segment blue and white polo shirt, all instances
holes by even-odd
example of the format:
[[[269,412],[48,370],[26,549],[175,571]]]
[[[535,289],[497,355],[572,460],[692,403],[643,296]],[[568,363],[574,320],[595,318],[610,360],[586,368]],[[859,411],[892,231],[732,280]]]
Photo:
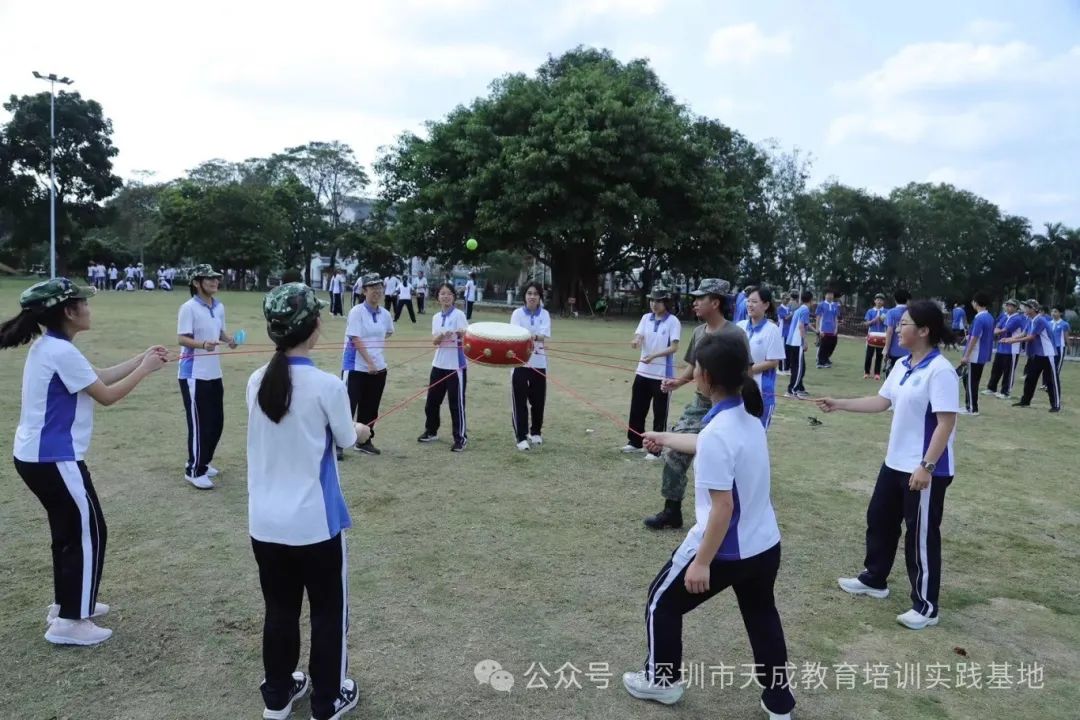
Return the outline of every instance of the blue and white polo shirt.
[[[892,403],[893,414],[885,463],[887,467],[902,472],[914,472],[923,459],[937,425],[936,413],[959,413],[959,379],[953,366],[936,348],[912,368],[910,354],[901,360],[889,375],[878,394]],[[955,462],[953,447],[955,427],[945,450],[935,464],[934,476],[954,476]]]
[[[365,302],[353,307],[348,314],[343,350],[342,367],[343,372],[355,371],[368,372],[369,368],[363,356],[355,347],[352,340],[357,337],[364,343],[368,354],[374,362],[376,371],[381,371],[387,368],[384,354],[386,338],[394,333],[394,323],[390,312],[378,305],[374,310]]]
[[[31,345],[24,366],[21,397],[20,419],[15,435],[13,456],[25,463],[83,461],[92,436],[94,400],[84,391],[99,379],[95,370],[73,343],[61,334],[48,331]]]
[[[970,335],[968,339],[968,346],[978,344],[969,357],[972,363],[983,364],[990,361],[994,339],[994,320],[991,314],[985,309],[977,313],[972,323]]]
[[[196,294],[186,302],[182,304],[178,312],[177,334],[190,337],[198,342],[218,341],[225,328],[225,306],[214,297],[209,305]],[[178,379],[212,380],[222,378],[222,373],[218,350],[210,351],[181,347],[178,375]]]
[[[774,360],[784,360],[786,356],[783,341],[778,327],[764,318],[758,324],[754,325],[750,319],[743,321],[737,324],[747,335],[751,351],[751,359],[753,364]],[[777,372],[774,368],[754,375],[755,379],[766,405],[773,405],[776,401],[776,382]]]
[[[839,302],[833,301],[823,301],[817,305],[817,315],[821,320],[820,332],[823,334],[832,335],[836,334],[838,330],[838,323],[841,307]]]
[[[785,340],[785,344],[796,347],[802,347],[802,335],[800,331],[800,327],[805,329],[810,323],[811,313],[808,305],[803,304],[793,312],[790,325]]]
[[[1049,320],[1044,315],[1038,315],[1030,319],[1026,333],[1028,335],[1033,335],[1035,338],[1026,342],[1026,350],[1028,357],[1043,357],[1056,358],[1056,352]]]
[[[658,318],[654,313],[647,313],[641,318],[634,334],[642,338],[640,357],[636,373],[649,379],[670,378],[674,377],[674,367],[675,353],[655,359],[648,363],[643,361],[646,356],[660,352],[680,342],[681,334],[681,323],[673,314],[667,313]]]
[[[899,325],[903,315],[906,311],[906,303],[892,307],[886,314],[886,327],[893,329],[890,345],[887,349],[888,357],[896,359],[902,357],[908,353],[902,348],[899,343],[899,338],[900,334]]]

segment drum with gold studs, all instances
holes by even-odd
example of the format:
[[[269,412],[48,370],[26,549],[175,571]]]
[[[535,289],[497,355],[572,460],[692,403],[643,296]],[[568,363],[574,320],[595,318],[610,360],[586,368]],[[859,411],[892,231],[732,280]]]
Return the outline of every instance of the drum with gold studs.
[[[867,346],[885,348],[886,333],[884,332],[869,332],[867,336]]]
[[[495,322],[478,322],[468,326],[463,339],[463,349],[467,358],[476,362],[493,365],[520,365],[527,362],[532,353],[533,345],[530,333],[525,328],[507,323]]]

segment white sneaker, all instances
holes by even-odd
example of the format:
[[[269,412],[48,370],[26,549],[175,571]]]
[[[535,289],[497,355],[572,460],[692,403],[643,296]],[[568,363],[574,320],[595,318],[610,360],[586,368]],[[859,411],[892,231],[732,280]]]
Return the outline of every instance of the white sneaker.
[[[46,640],[53,644],[89,646],[98,644],[108,639],[112,634],[112,630],[100,627],[95,624],[89,619],[73,620],[58,617],[50,626],[44,636]]]
[[[201,489],[210,489],[214,488],[214,484],[207,475],[204,475],[196,477],[186,476],[185,474],[185,479],[195,487]]]
[[[535,445],[539,445],[543,444],[543,440],[541,435],[531,435],[527,438],[530,443]]]
[[[788,713],[779,714],[771,712],[765,705],[763,701],[760,701],[761,708],[765,711],[768,716],[769,720],[791,720],[792,716],[790,712]]]
[[[965,408],[960,410],[959,413],[961,415],[975,416],[979,416],[979,412],[970,410]]]
[[[359,691],[355,683],[352,679],[346,678],[333,705],[334,713],[326,720],[339,720],[347,713],[357,706],[359,699]]]
[[[650,461],[660,460],[661,456],[658,452],[657,454],[651,453],[646,453],[645,460]]]
[[[685,689],[682,684],[676,683],[667,686],[655,684],[649,681],[644,670],[633,672],[625,672],[622,677],[624,687],[635,698],[646,700],[652,700],[667,705],[675,704],[682,696]]]
[[[643,447],[639,448],[628,443],[619,450],[624,453],[638,453],[645,452]]]
[[[927,617],[912,609],[896,617],[899,623],[913,630],[920,630],[930,626],[938,625],[939,617]]]
[[[51,624],[59,617],[60,605],[55,603],[49,605],[47,610],[46,623]],[[110,609],[108,604],[97,602],[91,617],[99,617],[108,613]]]
[[[518,451],[526,451],[530,450],[530,446],[528,440],[523,440],[515,444]]]
[[[981,395],[988,396],[993,396],[997,394],[993,391],[988,389],[985,389],[980,392]]]
[[[889,593],[889,588],[878,589],[867,586],[861,582],[858,578],[839,578],[838,583],[839,587],[849,594],[856,595],[866,595],[873,598],[882,599],[887,597]]]
[[[1009,395],[1004,394],[1004,393],[999,392],[994,394],[995,397],[999,399],[1009,399]]]
[[[207,469],[206,476],[211,479],[217,477],[220,473],[220,471],[212,466],[207,465]]]

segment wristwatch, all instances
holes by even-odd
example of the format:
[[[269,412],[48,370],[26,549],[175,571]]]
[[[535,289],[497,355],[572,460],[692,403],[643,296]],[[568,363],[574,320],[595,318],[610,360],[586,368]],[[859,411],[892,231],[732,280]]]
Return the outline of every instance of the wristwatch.
[[[920,467],[924,468],[928,472],[932,474],[936,467],[936,463],[927,462],[924,460],[920,462]]]

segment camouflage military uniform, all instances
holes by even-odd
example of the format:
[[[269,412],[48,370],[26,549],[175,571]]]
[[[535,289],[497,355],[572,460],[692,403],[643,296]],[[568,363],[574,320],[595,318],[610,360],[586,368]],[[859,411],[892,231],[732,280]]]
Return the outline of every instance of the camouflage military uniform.
[[[665,463],[662,473],[662,496],[667,500],[682,501],[688,480],[687,474],[693,460],[693,455],[671,450],[665,452]],[[702,428],[702,420],[711,407],[711,402],[699,393],[695,392],[693,400],[685,408],[679,420],[672,428],[672,432],[698,434]]]

